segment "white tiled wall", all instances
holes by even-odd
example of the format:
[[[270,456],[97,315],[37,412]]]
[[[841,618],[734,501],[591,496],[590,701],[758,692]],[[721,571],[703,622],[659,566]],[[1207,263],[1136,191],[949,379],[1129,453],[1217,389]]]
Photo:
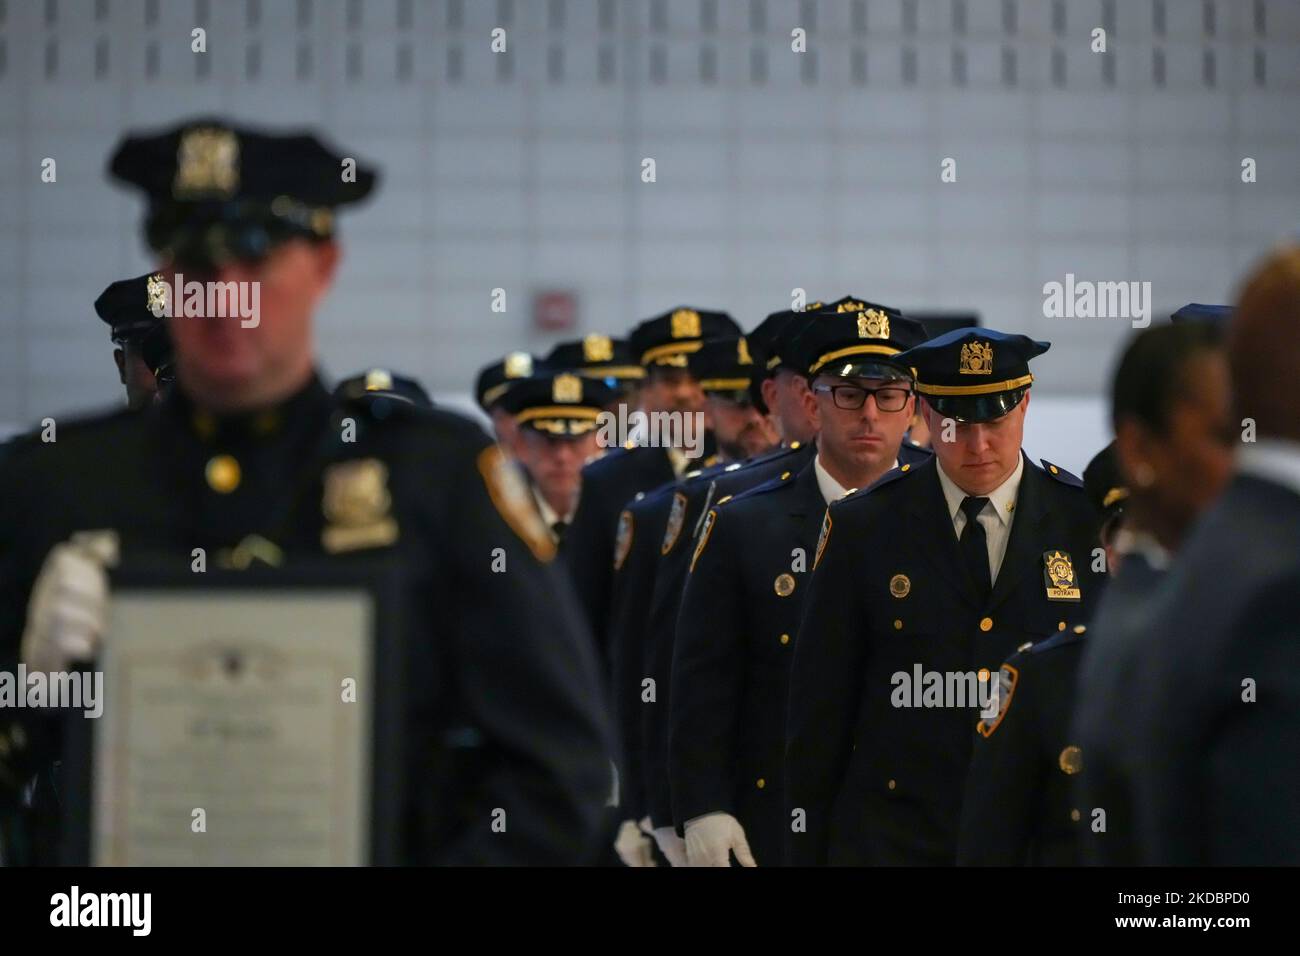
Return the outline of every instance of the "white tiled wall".
[[[118,397],[107,337],[90,304],[106,283],[149,268],[138,227],[139,201],[106,182],[104,161],[122,131],[208,111],[266,124],[310,125],[385,172],[377,199],[344,220],[345,268],[319,322],[323,363],[336,375],[381,363],[418,375],[441,395],[467,391],[474,369],[512,346],[548,349],[551,340],[530,330],[529,301],[538,288],[576,289],[583,329],[616,330],[679,301],[730,309],[746,326],[787,303],[795,286],[818,298],[852,292],[905,307],[976,307],[989,323],[1057,341],[1041,363],[1040,392],[1097,396],[1127,322],[1043,319],[1041,285],[1070,271],[1080,278],[1152,280],[1157,312],[1191,300],[1226,301],[1240,272],[1271,242],[1300,228],[1300,2],[1288,0],[350,0],[0,0],[0,422],[18,423]],[[207,27],[207,58],[190,52],[191,29]],[[493,27],[507,29],[509,54],[488,51]],[[1107,28],[1109,53],[1090,52],[1090,30]],[[58,183],[39,183],[40,160],[57,159]],[[1239,182],[1243,156],[1258,160],[1258,183]],[[809,53],[791,53],[790,30],[807,29]],[[509,312],[490,312],[491,288],[507,289]],[[939,183],[942,158],[957,159],[958,182]],[[656,159],[658,182],[640,182],[641,158]]]

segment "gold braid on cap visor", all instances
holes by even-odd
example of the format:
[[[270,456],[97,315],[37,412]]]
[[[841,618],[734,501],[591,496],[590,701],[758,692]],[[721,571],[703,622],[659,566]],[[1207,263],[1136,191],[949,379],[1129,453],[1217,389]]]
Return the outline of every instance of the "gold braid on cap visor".
[[[1031,384],[1033,380],[1032,373],[1017,378],[978,385],[960,386],[929,385],[918,381],[915,386],[917,391],[923,394],[942,396],[966,396],[990,394],[1009,391]]]

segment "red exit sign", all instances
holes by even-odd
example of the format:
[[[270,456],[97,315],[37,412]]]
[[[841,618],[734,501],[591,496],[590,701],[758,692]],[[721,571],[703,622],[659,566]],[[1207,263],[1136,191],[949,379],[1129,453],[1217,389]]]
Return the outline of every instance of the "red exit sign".
[[[573,291],[549,290],[535,293],[533,306],[534,324],[538,330],[550,332],[571,330],[577,328],[577,297]]]

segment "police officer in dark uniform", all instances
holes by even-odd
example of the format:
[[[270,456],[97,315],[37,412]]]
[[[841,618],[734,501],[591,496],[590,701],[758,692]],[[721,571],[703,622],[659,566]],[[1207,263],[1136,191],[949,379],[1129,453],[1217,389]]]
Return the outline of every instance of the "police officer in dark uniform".
[[[1002,665],[999,675],[998,713],[979,720],[963,804],[957,863],[961,865],[1031,865],[1072,866],[1081,863],[1080,833],[1086,824],[1078,799],[1077,785],[1083,753],[1070,727],[1086,625],[1077,625],[1039,643],[1026,642]],[[1097,538],[1104,552],[1091,558],[1109,568],[1109,544],[1119,524],[1128,492],[1118,471],[1113,442],[1092,459],[1084,471],[1083,488],[1101,516]]]
[[[686,484],[718,473],[750,455],[765,451],[774,438],[752,402],[750,386],[757,369],[745,338],[735,335],[709,340],[688,356],[688,369],[702,389],[720,453],[699,469],[634,499],[620,516],[620,537],[616,551],[610,619],[614,706],[618,718],[625,761],[622,804],[643,831],[649,829],[647,794],[652,769],[645,766],[645,726],[647,661],[647,628],[660,559],[685,530]],[[662,850],[671,864],[682,862],[674,845]]]
[[[788,472],[710,510],[696,548],[677,623],[672,669],[668,766],[675,823],[684,833],[690,864],[727,866],[732,853],[742,865],[781,865],[786,822],[782,791],[786,681],[806,578],[826,507],[853,486],[868,486],[898,464],[899,450],[913,410],[911,371],[892,358],[924,340],[924,327],[885,307],[859,302],[860,308],[814,316],[797,341],[798,365],[812,381],[806,401],[816,404],[821,427],[816,457],[797,473]]]
[[[427,391],[418,380],[380,368],[372,368],[363,373],[345,379],[334,388],[334,396],[338,399],[372,406],[372,414],[379,419],[387,418],[400,405],[427,410],[434,408],[433,402]]]
[[[1019,646],[1086,622],[1103,584],[1090,565],[1097,518],[1077,478],[1052,464],[1034,465],[1020,449],[1032,377],[1028,362],[1050,346],[1024,336],[961,328],[898,355],[897,361],[916,369],[916,386],[933,439],[934,459],[889,473],[872,487],[829,506],[818,541],[791,670],[787,735],[788,863],[802,864],[951,864],[955,861],[962,794],[971,752],[974,715],[988,704],[978,674],[996,669]]]
[[[1231,434],[1238,445],[1235,473],[1221,497],[1206,510],[1182,546],[1155,600],[1159,614],[1146,636],[1138,664],[1142,693],[1126,728],[1137,751],[1158,756],[1130,769],[1139,817],[1141,863],[1165,866],[1294,866],[1300,858],[1300,643],[1297,639],[1300,595],[1300,408],[1295,386],[1300,374],[1300,241],[1294,239],[1274,250],[1246,279],[1226,336],[1232,391]]]
[[[129,408],[138,409],[147,406],[159,392],[156,374],[169,350],[163,319],[168,294],[161,273],[149,273],[135,278],[119,280],[109,285],[94,302],[96,315],[110,326],[119,379],[126,389]],[[147,340],[163,345],[162,355],[146,357],[144,347]]]
[[[532,375],[538,364],[529,352],[515,351],[509,353],[499,360],[483,367],[476,377],[474,393],[477,404],[491,419],[495,436],[501,448],[508,454],[514,454],[514,443],[517,436],[513,418],[502,406],[501,401],[511,387],[519,381]]]
[[[598,420],[615,393],[601,379],[585,377],[574,372],[542,370],[514,385],[501,400],[501,407],[514,418],[517,430],[516,457],[528,483],[536,508],[557,547],[561,545],[578,500],[582,466],[596,453]]]
[[[113,155],[112,174],[143,191],[149,202],[147,233],[164,275],[261,284],[261,313],[253,325],[212,316],[174,316],[169,322],[177,358],[177,388],[154,408],[64,425],[57,443],[21,448],[0,469],[0,667],[58,671],[94,653],[106,618],[106,565],[145,562],[189,569],[197,547],[218,567],[396,564],[401,569],[406,650],[402,749],[406,767],[400,830],[402,859],[419,863],[575,863],[591,859],[602,821],[613,741],[600,697],[596,663],[576,603],[551,559],[554,550],[513,468],[476,424],[439,410],[374,418],[364,405],[333,400],[314,370],[311,313],[331,282],[338,255],[333,209],[365,198],[375,174],[349,165],[311,135],[250,131],[208,118],[124,140]],[[6,778],[21,781],[54,756],[35,721],[4,727]],[[506,830],[493,832],[494,808],[508,813]],[[493,573],[494,554],[508,563],[509,574]]]
[[[603,653],[608,653],[611,582],[617,538],[627,533],[620,530],[620,514],[637,493],[647,491],[681,476],[693,466],[683,449],[652,446],[644,437],[628,441],[628,447],[614,449],[583,469],[581,498],[563,552],[579,595]],[[643,413],[676,412],[686,417],[702,411],[703,395],[687,366],[687,356],[699,348],[705,339],[741,334],[735,322],[728,314],[680,307],[643,322],[634,329],[629,339],[641,365],[647,370],[641,391]],[[707,442],[701,449],[705,456],[712,453]]]

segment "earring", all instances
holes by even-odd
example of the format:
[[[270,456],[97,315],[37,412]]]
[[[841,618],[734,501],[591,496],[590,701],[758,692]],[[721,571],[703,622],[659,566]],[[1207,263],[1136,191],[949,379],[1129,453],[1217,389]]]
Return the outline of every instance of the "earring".
[[[1137,486],[1144,489],[1150,488],[1154,484],[1155,478],[1154,470],[1150,464],[1144,462],[1136,465],[1134,471],[1134,481]]]

